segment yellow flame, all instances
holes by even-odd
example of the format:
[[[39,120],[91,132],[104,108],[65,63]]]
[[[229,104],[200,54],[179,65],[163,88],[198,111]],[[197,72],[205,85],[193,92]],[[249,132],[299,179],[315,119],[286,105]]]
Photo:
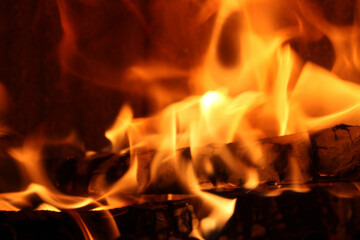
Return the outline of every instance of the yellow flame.
[[[59,209],[53,206],[46,203],[43,203],[39,205],[35,210],[46,211],[62,212]]]
[[[117,152],[124,148],[124,142],[126,139],[125,135],[133,117],[132,111],[130,107],[128,105],[124,105],[122,109],[120,111],[116,120],[112,127],[110,129],[106,131],[105,136],[111,141],[114,153],[115,152]]]
[[[201,220],[200,224],[200,228],[203,236],[208,236],[216,230],[221,230],[232,215],[235,208],[236,199],[228,199],[204,192],[201,192],[199,195],[203,200],[206,204],[210,204],[213,209],[211,213],[205,218]]]
[[[45,202],[37,208],[52,210],[79,208],[94,203],[97,207],[93,210],[104,210],[114,207],[122,207],[135,201],[124,195],[141,193],[152,184],[170,186],[178,183],[185,191],[194,195],[212,209],[200,219],[200,238],[208,236],[214,231],[221,229],[232,215],[236,200],[223,198],[203,191],[199,177],[213,177],[220,170],[243,181],[243,188],[254,189],[261,183],[259,172],[268,166],[266,149],[259,140],[264,138],[304,132],[300,137],[308,141],[307,133],[338,124],[360,125],[360,93],[359,21],[356,17],[352,26],[339,26],[329,23],[311,1],[296,1],[280,0],[276,1],[260,0],[210,0],[206,1],[194,1],[200,8],[191,19],[194,23],[191,29],[200,29],[209,22],[213,24],[210,38],[203,57],[192,64],[180,64],[176,66],[151,59],[147,64],[144,60],[124,71],[124,82],[117,81],[121,71],[101,65],[94,67],[97,61],[88,58],[79,45],[79,36],[70,13],[72,7],[64,1],[58,1],[64,37],[60,47],[60,63],[65,70],[79,77],[100,83],[101,77],[106,77],[105,85],[113,86],[118,84],[117,89],[134,91],[140,94],[145,88],[150,87],[151,110],[161,108],[158,113],[146,118],[134,118],[130,105],[124,105],[113,125],[105,134],[112,144],[112,151],[119,155],[130,153],[130,167],[126,174],[111,186],[106,186],[105,176],[95,183],[97,189],[103,189],[94,198],[67,195],[58,191],[49,180],[43,165],[42,152],[44,145],[66,143],[82,147],[74,134],[65,140],[53,141],[40,137],[28,137],[22,147],[9,149],[9,153],[25,170],[25,174],[30,183],[23,192],[0,193],[0,208],[7,210],[18,210],[31,204],[30,196],[35,193]],[[334,66],[329,70],[303,59],[290,43],[296,40],[307,44],[323,37],[329,38],[336,56]],[[266,195],[274,196],[286,190],[305,192],[309,190],[303,183],[303,178],[299,163],[293,156],[287,156],[290,177],[288,186],[271,191]],[[178,43],[177,35],[185,29],[168,26],[169,22],[183,26],[186,16],[179,19],[165,12],[160,15],[164,21],[161,36]],[[193,1],[183,3],[158,1],[154,8],[164,6],[184,12]],[[0,114],[5,113],[7,99],[4,87],[0,84]],[[84,221],[78,216],[74,216],[83,230],[86,239],[93,238]],[[171,47],[165,45],[167,41],[159,38],[152,44],[166,53]],[[241,153],[231,151],[228,144],[235,142],[241,145]],[[76,60],[80,60],[89,70],[77,69]],[[116,225],[112,222],[112,228],[117,237]],[[175,199],[175,195],[166,195],[167,199]],[[108,205],[102,206],[98,201],[105,201]],[[85,155],[90,156],[95,152],[88,151]],[[187,52],[186,47],[179,52]],[[307,33],[306,29],[314,30]]]
[[[132,164],[128,174],[115,184],[111,191],[124,191],[128,183],[134,191],[141,191],[148,183],[138,183],[134,179],[144,173],[136,166],[144,160],[140,153],[142,148],[154,151],[150,164],[150,183],[165,182],[178,181],[188,190],[213,207],[213,211],[201,220],[200,228],[204,237],[223,226],[234,210],[235,200],[224,199],[202,191],[197,178],[197,172],[203,172],[210,176],[216,174],[217,170],[211,159],[215,154],[228,169],[229,173],[244,178],[244,187],[250,189],[256,188],[260,184],[259,169],[265,168],[267,163],[265,150],[258,140],[263,138],[316,130],[342,123],[359,124],[357,116],[360,108],[359,85],[345,81],[335,73],[340,69],[332,72],[314,64],[305,62],[296,52],[290,44],[292,39],[303,38],[307,20],[302,18],[303,9],[299,8],[290,1],[277,0],[278,8],[274,8],[272,2],[264,0],[250,1],[209,1],[199,14],[198,21],[203,22],[216,12],[212,34],[208,48],[201,62],[188,71],[191,96],[168,106],[151,118],[133,119],[129,109],[122,110],[111,131],[105,135],[117,146],[116,139],[128,138]],[[184,71],[163,64],[165,71],[152,63],[147,65],[133,67],[129,72],[148,82],[156,82],[156,78],[187,76]],[[274,195],[279,194],[286,189],[302,192],[309,190],[301,184],[304,178],[296,160],[289,156],[290,187],[280,189],[267,194]],[[227,53],[236,55],[237,60],[227,67],[224,63],[226,56],[218,56],[224,35],[229,34],[239,52]],[[251,164],[246,164],[225,146],[232,142],[239,142],[244,149],[244,155],[250,157]],[[344,31],[330,26],[335,31],[328,34],[337,47],[344,40],[334,36]],[[180,154],[183,148],[188,148],[190,152],[191,164]],[[225,27],[230,23],[239,28],[229,30],[233,32],[227,33]],[[322,30],[326,24],[316,19],[316,25]],[[161,92],[161,98],[171,98],[171,93]],[[356,57],[350,56],[354,67],[358,61]],[[284,13],[279,9],[288,9]],[[316,18],[310,15],[304,18]],[[303,139],[308,140],[305,133]]]

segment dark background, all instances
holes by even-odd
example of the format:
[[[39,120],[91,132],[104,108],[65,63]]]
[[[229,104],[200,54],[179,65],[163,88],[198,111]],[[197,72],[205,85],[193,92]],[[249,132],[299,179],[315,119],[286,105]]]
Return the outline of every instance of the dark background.
[[[0,1],[0,80],[4,85],[8,96],[7,109],[2,121],[14,131],[24,136],[43,129],[49,136],[60,137],[64,136],[74,129],[85,143],[86,148],[97,150],[109,144],[103,135],[106,129],[111,125],[123,103],[128,102],[133,108],[136,116],[145,116],[156,110],[148,107],[151,100],[151,86],[137,82],[130,84],[124,83],[124,70],[138,62],[156,59],[186,69],[190,68],[197,60],[206,46],[206,40],[211,28],[203,25],[192,31],[191,16],[195,16],[200,6],[196,4],[172,4],[165,1],[149,1],[145,0],[123,1],[79,1],[59,1],[66,9],[66,19],[61,18],[58,3],[54,0],[34,0],[12,1]],[[63,46],[64,26],[71,28],[76,38],[70,50]],[[186,80],[181,79],[181,87],[187,92]],[[164,34],[167,32],[176,32],[176,35]],[[70,25],[64,25],[65,19]],[[186,16],[179,16],[185,12]]]

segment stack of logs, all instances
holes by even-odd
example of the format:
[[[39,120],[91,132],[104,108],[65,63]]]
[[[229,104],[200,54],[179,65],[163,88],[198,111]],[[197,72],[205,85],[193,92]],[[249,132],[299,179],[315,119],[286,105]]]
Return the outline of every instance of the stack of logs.
[[[263,197],[256,192],[246,193],[240,190],[227,191],[225,196],[237,197],[237,202],[234,214],[221,232],[214,233],[207,239],[352,239],[360,239],[360,197],[346,198],[337,197],[330,194],[323,188],[314,188],[311,192],[305,193],[285,192],[281,195],[276,197]],[[116,222],[121,234],[120,239],[197,239],[191,236],[191,232],[198,227],[198,220],[195,212],[197,201],[191,198],[175,201],[155,202],[136,205],[110,211]],[[79,227],[69,212],[58,212],[25,210],[18,212],[0,212],[0,229],[1,239],[84,239]],[[79,215],[85,219],[88,226],[96,239],[106,239],[106,228],[102,228],[102,223],[106,221],[106,215],[101,211],[78,211]]]
[[[260,166],[252,162],[247,154],[248,150],[237,142],[228,144],[222,147],[208,146],[203,157],[209,159],[214,166],[214,174],[207,175],[199,170],[198,175],[202,185],[215,187],[227,185],[241,187],[245,180],[244,174],[236,173],[221,160],[221,156],[225,150],[230,152],[237,164],[245,169],[253,168],[258,172],[260,183],[275,184],[287,184],[294,181],[293,170],[295,163],[302,179],[295,179],[301,183],[317,182],[360,181],[360,127],[340,125],[331,128],[316,132],[304,138],[303,134],[297,134],[265,139],[258,141],[264,152],[264,164]],[[53,182],[65,193],[77,195],[85,195],[91,193],[98,193],[104,190],[98,188],[96,183],[101,180],[110,185],[122,177],[129,167],[129,153],[118,155],[105,153],[95,155],[85,160],[82,152],[75,149],[62,146],[47,147],[44,152],[49,174]],[[139,153],[138,180],[141,186],[147,186],[145,193],[188,193],[177,183],[175,174],[163,174],[167,179],[148,186],[150,175],[150,167],[155,151],[142,149]],[[190,148],[178,149],[178,154],[185,160],[191,160]],[[161,168],[164,173],[174,171],[166,165]]]
[[[307,139],[298,134],[266,139],[259,141],[267,153],[266,166],[261,168],[247,159],[245,149],[238,143],[231,143],[225,146],[237,160],[249,167],[257,169],[260,177],[261,185],[250,193],[240,187],[244,180],[238,175],[232,175],[225,165],[218,163],[220,149],[216,149],[208,156],[217,166],[215,176],[200,176],[203,186],[213,184],[207,191],[229,198],[237,198],[235,212],[223,230],[207,237],[211,239],[355,239],[360,236],[360,196],[357,182],[360,177],[360,127],[342,125],[310,134]],[[121,233],[120,239],[189,239],[194,237],[191,233],[198,228],[199,222],[197,210],[200,201],[190,195],[184,195],[183,199],[170,201],[160,200],[110,210]],[[102,153],[84,160],[84,154],[79,150],[65,146],[49,146],[44,149],[47,170],[52,181],[62,192],[75,195],[88,196],[97,192],[95,182],[100,178],[106,181],[109,186],[124,175],[129,167],[129,154],[118,155]],[[77,210],[60,212],[24,210],[19,212],[0,212],[0,232],[3,239],[45,239],[57,237],[57,239],[82,239],[83,236],[78,225],[71,216],[74,211],[85,219],[88,226],[98,226],[92,231],[101,236],[105,230],[99,227],[109,216],[102,211]],[[312,190],[306,193],[286,191],[279,196],[263,197],[269,193],[284,188],[291,183],[290,161],[296,162],[303,177],[303,183]],[[189,194],[174,181],[168,181],[169,185],[149,185],[144,194],[156,193],[160,197],[162,193]],[[149,179],[149,166],[154,152],[150,151],[143,155],[148,157],[139,160],[139,170],[143,173],[137,180],[144,181]],[[191,158],[189,149],[182,149],[178,152],[185,158]],[[41,202],[34,197],[34,208]],[[221,188],[227,184],[238,188]]]

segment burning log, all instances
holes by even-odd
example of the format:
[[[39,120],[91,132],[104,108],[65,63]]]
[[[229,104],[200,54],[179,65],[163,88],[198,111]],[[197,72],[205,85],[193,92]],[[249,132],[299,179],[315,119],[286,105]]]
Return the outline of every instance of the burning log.
[[[3,239],[50,239],[57,237],[56,239],[84,239],[82,232],[74,218],[74,214],[80,216],[86,223],[90,230],[91,234],[99,239],[113,239],[108,236],[106,223],[110,216],[104,211],[86,211],[72,210],[61,212],[24,210],[19,212],[5,211],[0,211],[0,233]],[[167,239],[172,236],[176,239],[186,239],[192,230],[193,224],[193,219],[196,219],[191,199],[179,201],[173,201],[158,203],[151,203],[110,210],[111,215],[115,220],[124,238],[119,239],[137,239],[146,237],[153,239]]]
[[[358,239],[360,232],[360,201],[359,197],[348,198],[336,197],[323,188],[318,187],[307,193],[301,194],[293,192],[286,192],[279,196],[273,197],[264,197],[256,191],[248,193],[238,190],[217,192],[219,195],[237,197],[237,202],[234,214],[225,227],[221,232],[214,233],[207,239],[236,239],[240,238],[249,239],[343,239],[347,238]],[[190,196],[182,200],[153,202],[109,210],[114,219],[121,235],[119,239],[198,239],[191,233],[198,228],[200,219],[197,211],[198,203],[196,199]],[[103,211],[88,211],[74,210],[62,212],[24,210],[19,212],[5,211],[0,212],[0,235],[6,239],[48,239],[58,237],[55,239],[84,239],[83,234],[73,217],[76,213],[85,221],[92,235],[96,238],[106,239],[106,223],[110,216]]]
[[[255,169],[258,174],[260,183],[275,184],[284,184],[333,181],[358,181],[360,177],[359,171],[360,167],[360,127],[354,126],[341,125],[310,134],[308,139],[299,134],[269,138],[258,141],[264,152],[264,165],[259,165],[251,160],[245,147],[239,142],[230,143],[222,147],[208,146],[205,154],[193,160],[189,148],[179,149],[177,154],[187,161],[196,161],[199,165],[204,160],[210,160],[214,168],[214,172],[209,174],[201,170],[197,172],[202,187],[227,186],[243,186],[247,178],[246,171]],[[91,193],[100,193],[104,191],[104,186],[109,186],[121,178],[129,168],[130,153],[126,153],[122,155],[108,154],[98,154],[84,159],[83,155],[72,150],[73,154],[62,160],[58,158],[55,165],[49,170],[51,179],[55,182],[59,189],[67,193],[85,195]],[[176,172],[173,167],[166,165],[162,166],[163,172],[168,172],[158,183],[149,185],[150,173],[150,164],[156,151],[144,150],[139,152],[138,181],[141,185],[146,186],[145,191],[149,193],[179,193],[183,192],[182,186],[176,181]],[[222,159],[225,153],[234,158],[239,167],[245,169],[244,172],[234,171],[227,166]]]

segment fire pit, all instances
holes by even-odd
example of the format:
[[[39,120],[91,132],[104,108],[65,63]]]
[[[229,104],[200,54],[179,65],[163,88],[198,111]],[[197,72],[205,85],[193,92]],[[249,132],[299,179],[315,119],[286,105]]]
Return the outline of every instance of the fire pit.
[[[112,1],[55,0],[43,2],[2,3],[0,27],[2,57],[0,67],[0,143],[0,236],[4,239],[354,239],[360,238],[360,134],[359,109],[360,104],[359,19],[359,5],[358,1],[262,0],[194,0],[178,2],[163,0],[128,0]]]

